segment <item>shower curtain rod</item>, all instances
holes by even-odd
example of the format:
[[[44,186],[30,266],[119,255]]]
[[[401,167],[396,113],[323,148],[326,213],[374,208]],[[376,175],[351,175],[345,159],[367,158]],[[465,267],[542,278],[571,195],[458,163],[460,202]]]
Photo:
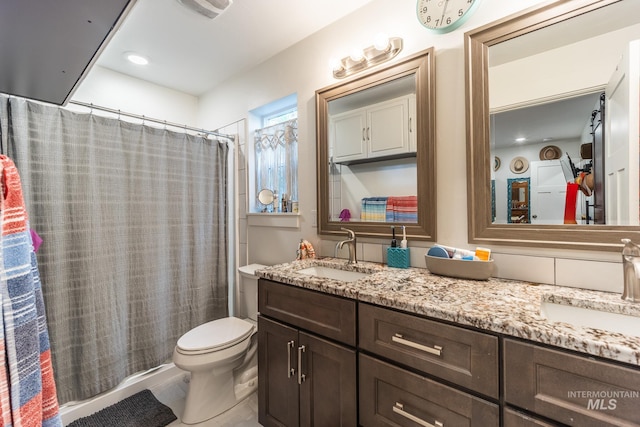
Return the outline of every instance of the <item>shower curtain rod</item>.
[[[170,122],[141,115],[124,112],[120,110],[113,109],[106,107],[98,106],[92,103],[88,103],[77,101],[70,101],[69,103],[85,107],[92,110],[94,109],[115,114],[132,118],[164,125],[186,130],[203,133],[231,140],[235,139],[234,135],[225,134],[209,130],[198,128],[196,128],[182,124]]]

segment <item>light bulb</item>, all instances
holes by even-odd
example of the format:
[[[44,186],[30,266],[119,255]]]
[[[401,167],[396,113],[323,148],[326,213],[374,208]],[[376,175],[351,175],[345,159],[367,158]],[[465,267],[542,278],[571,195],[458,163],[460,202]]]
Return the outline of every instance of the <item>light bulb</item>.
[[[356,48],[351,51],[350,56],[351,60],[355,62],[359,62],[364,58],[364,54],[362,50],[363,49],[361,49]]]
[[[332,71],[339,71],[343,69],[344,69],[344,67],[342,63],[339,59],[335,58],[331,58],[329,62]]]
[[[386,33],[379,33],[375,36],[374,41],[374,48],[380,51],[386,51],[389,47],[390,43],[389,38]]]

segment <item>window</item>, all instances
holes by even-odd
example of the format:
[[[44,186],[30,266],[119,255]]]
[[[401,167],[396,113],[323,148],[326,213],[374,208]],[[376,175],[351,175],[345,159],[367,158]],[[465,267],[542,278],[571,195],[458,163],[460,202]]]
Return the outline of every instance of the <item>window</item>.
[[[298,186],[297,182],[298,162],[298,131],[297,108],[290,104],[283,108],[280,102],[280,108],[275,108],[262,115],[263,128],[254,130],[254,149],[255,181],[254,192],[256,211],[274,212],[273,205],[267,206],[261,205],[257,200],[257,194],[264,189],[272,190],[278,201],[277,205],[277,212],[281,212],[283,196],[288,201],[298,201]]]

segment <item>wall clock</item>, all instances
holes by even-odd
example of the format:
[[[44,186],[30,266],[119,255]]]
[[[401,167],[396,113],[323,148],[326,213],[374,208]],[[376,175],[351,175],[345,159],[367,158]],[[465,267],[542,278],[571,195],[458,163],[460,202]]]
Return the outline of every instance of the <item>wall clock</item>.
[[[481,0],[417,0],[417,17],[420,23],[429,30],[439,33],[445,33],[454,30],[464,23],[477,7]]]

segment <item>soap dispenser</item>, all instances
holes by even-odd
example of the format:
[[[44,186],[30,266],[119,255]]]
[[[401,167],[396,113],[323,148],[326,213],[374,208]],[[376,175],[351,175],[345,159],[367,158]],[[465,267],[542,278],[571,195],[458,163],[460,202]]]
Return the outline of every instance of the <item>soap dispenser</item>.
[[[635,302],[640,302],[640,246],[635,244],[629,239],[621,239],[624,244],[622,255],[623,264],[624,286],[622,298],[624,300]]]

